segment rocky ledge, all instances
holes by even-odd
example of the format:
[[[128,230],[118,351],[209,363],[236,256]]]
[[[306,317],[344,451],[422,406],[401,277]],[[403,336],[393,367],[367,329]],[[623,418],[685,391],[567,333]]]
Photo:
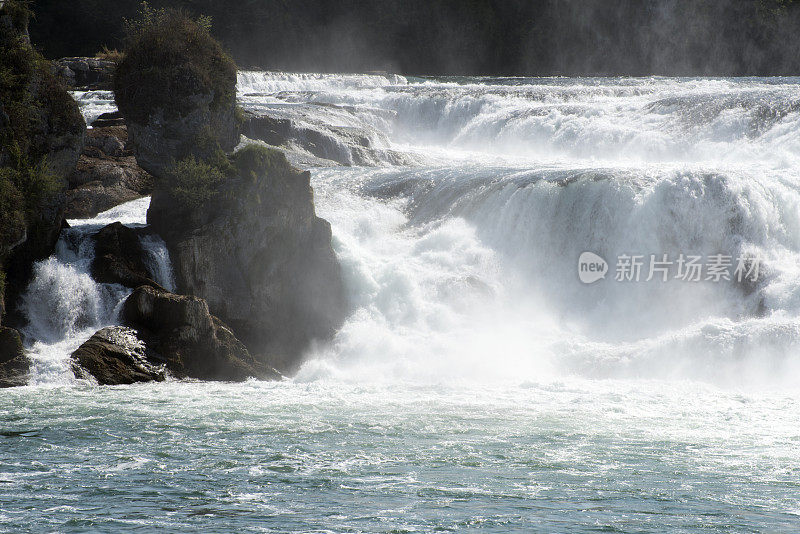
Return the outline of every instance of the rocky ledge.
[[[14,328],[0,327],[0,388],[7,387],[21,386],[26,384],[30,365],[28,358],[24,354],[22,342],[19,334]]]
[[[211,314],[205,301],[197,297],[173,294],[147,285],[136,289],[124,303],[122,312],[123,326],[106,328],[98,332],[72,354],[73,370],[77,378],[93,377],[101,385],[111,385],[163,380],[167,373],[175,378],[193,378],[207,380],[241,381],[251,377],[263,379],[277,379],[282,376],[273,369],[256,361],[226,325]]]
[[[143,229],[133,229],[125,226],[117,221],[103,228],[92,236],[95,246],[95,254],[90,268],[92,277],[96,282],[119,284],[132,289],[141,286],[146,285],[159,290],[165,290],[153,280],[153,273],[148,269],[145,252],[141,244],[140,237],[144,234]]]
[[[127,128],[123,125],[97,127],[87,130],[86,143],[75,170],[69,177],[69,189],[66,196],[66,218],[89,218],[122,203],[146,196],[152,191],[154,178],[139,166],[128,145],[128,137]],[[106,123],[112,119],[103,119]]]
[[[53,61],[53,71],[66,85],[77,89],[104,90],[111,89],[113,84],[113,74],[117,64],[113,61],[98,58],[84,57],[69,57]]]
[[[341,269],[331,244],[331,228],[328,222],[316,216],[309,174],[291,166],[282,152],[249,144],[233,156],[234,171],[206,201],[202,206],[194,207],[183,202],[169,186],[155,189],[148,214],[148,223],[167,243],[180,291],[205,298],[214,313],[227,323],[258,357],[285,372],[292,372],[311,341],[328,339],[341,324],[347,312]]]

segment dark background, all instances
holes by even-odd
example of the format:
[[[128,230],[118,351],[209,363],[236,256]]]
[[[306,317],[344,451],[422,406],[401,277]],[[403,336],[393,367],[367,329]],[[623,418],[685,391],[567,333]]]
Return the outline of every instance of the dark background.
[[[213,18],[213,33],[224,43],[241,67],[287,70],[360,72],[376,70],[425,75],[720,75],[800,75],[800,0],[239,0],[235,1],[203,0],[150,1],[151,7],[180,6],[195,14],[207,14]],[[31,26],[32,39],[49,59],[72,55],[93,55],[103,46],[121,48],[123,18],[135,16],[140,0],[34,0],[35,19]]]

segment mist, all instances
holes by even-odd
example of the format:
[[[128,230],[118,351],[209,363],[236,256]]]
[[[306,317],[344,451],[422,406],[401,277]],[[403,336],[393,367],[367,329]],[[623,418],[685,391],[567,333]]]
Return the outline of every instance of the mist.
[[[176,6],[212,16],[214,33],[227,46],[240,66],[251,68],[327,72],[390,71],[415,75],[654,75],[699,76],[792,75],[800,70],[800,2],[771,0],[474,0],[467,2],[447,0],[345,0],[337,3],[324,0],[252,0],[234,3],[205,0],[152,1],[153,6]],[[120,47],[123,18],[135,16],[138,0],[114,2],[41,0],[36,2],[37,17],[31,28],[34,40],[43,43],[46,56],[92,55],[103,46]]]

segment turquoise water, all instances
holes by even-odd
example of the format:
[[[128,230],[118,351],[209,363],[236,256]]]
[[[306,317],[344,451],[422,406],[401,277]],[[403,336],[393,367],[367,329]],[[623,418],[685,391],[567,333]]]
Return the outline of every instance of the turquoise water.
[[[12,532],[160,531],[271,532],[446,532],[450,531],[623,532],[792,532],[800,525],[800,407],[798,393],[733,392],[695,384],[575,380],[550,383],[462,384],[370,386],[319,383],[235,384],[179,383],[103,388],[77,386],[13,389],[0,397],[0,530]]]

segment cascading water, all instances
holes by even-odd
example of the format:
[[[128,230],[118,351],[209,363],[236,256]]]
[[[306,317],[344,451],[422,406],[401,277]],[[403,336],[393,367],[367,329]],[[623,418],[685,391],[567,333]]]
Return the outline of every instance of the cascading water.
[[[469,79],[367,84],[332,75],[326,85],[297,79],[294,91],[283,74],[242,73],[239,85],[246,107],[303,122],[318,107],[317,124],[330,135],[331,124],[370,131],[390,141],[388,147],[414,155],[422,164],[398,167],[386,158],[374,168],[331,168],[313,173],[319,211],[333,223],[338,250],[350,269],[350,286],[360,309],[321,358],[305,368],[330,367],[332,359],[360,377],[373,364],[438,378],[443,375],[520,376],[520,369],[531,367],[531,377],[547,372],[600,376],[679,377],[725,383],[779,382],[798,383],[796,350],[800,343],[800,181],[800,97],[795,79]],[[760,263],[756,280],[733,279],[686,281],[675,279],[674,262],[682,254]],[[673,258],[667,282],[647,281],[647,265],[640,282],[615,281],[616,260],[624,254]],[[577,275],[577,259],[586,250],[609,260],[610,275],[592,285],[582,285]],[[273,87],[271,95],[253,94],[256,87]]]
[[[335,246],[345,266],[355,312],[331,345],[316,347],[299,378],[332,374],[440,380],[442,376],[518,377],[522,366],[533,378],[545,371],[559,375],[679,377],[717,382],[797,382],[800,300],[800,100],[795,79],[548,79],[502,78],[408,79],[393,75],[324,75],[242,71],[238,79],[239,98],[245,109],[289,122],[284,149],[309,155],[319,214],[333,223]],[[623,283],[614,280],[615,261],[622,255],[663,256],[676,260],[681,254],[759,259],[760,278],[752,283],[731,280],[688,282],[677,280]],[[609,262],[609,276],[591,286],[579,283],[576,260],[583,251],[594,251]],[[108,94],[75,93],[87,118],[114,108]],[[163,272],[164,258],[152,260]]]
[[[149,197],[119,205],[90,219],[69,221],[70,227],[62,232],[53,256],[35,265],[33,279],[23,296],[21,308],[29,324],[22,330],[29,345],[28,353],[33,363],[30,380],[32,385],[69,383],[74,381],[68,356],[101,327],[115,324],[120,307],[131,291],[121,285],[96,283],[91,277],[90,269],[94,254],[92,235],[106,225],[118,221],[128,226],[144,226]],[[145,236],[140,240],[148,257],[148,263],[155,280],[168,288],[175,288],[165,243],[156,236]]]
[[[238,97],[245,108],[281,124],[286,138],[267,138],[311,171],[317,212],[332,223],[333,239],[354,311],[331,342],[315,345],[296,377],[279,382],[213,383],[185,381],[102,388],[77,382],[53,391],[39,385],[69,381],[68,353],[97,328],[112,321],[126,289],[94,283],[86,272],[92,254],[88,234],[108,222],[143,223],[146,198],[72,227],[63,234],[56,256],[41,263],[26,296],[35,385],[0,395],[0,459],[0,502],[18,504],[14,512],[0,511],[0,530],[192,531],[208,529],[243,532],[431,532],[438,531],[541,532],[795,532],[800,514],[797,483],[800,448],[800,79],[465,78],[427,79],[386,76],[240,72]],[[683,281],[673,263],[666,281],[646,269],[651,255],[676,261],[681,256],[717,256],[760,266],[758,278]],[[587,251],[608,262],[605,277],[583,284],[577,260]],[[87,119],[114,108],[108,94],[76,94]],[[161,285],[171,285],[168,258],[160,242],[145,243]],[[616,279],[621,256],[644,258],[640,281]]]

